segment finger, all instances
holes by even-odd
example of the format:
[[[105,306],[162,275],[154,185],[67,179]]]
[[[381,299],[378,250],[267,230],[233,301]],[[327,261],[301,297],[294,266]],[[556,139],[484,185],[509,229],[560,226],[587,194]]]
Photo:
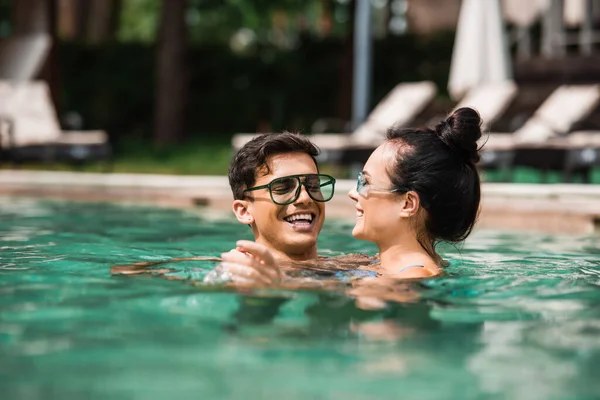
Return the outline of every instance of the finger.
[[[264,267],[259,261],[242,253],[235,250],[222,254],[222,259],[227,262],[238,263],[249,266],[254,268],[263,269]]]
[[[262,263],[258,260],[253,257],[249,257],[243,253],[236,251],[231,251],[222,255],[223,260],[227,262],[234,263],[246,266],[252,268],[256,270],[260,273],[268,277],[271,281],[280,279],[280,273],[279,268],[275,265],[270,264],[266,263]]]
[[[247,267],[247,266],[229,262],[225,262],[221,264],[231,275],[233,281],[237,283],[241,283],[246,284],[250,283],[253,284],[267,284],[272,283],[272,280],[264,276],[259,272],[252,268]]]
[[[236,246],[235,250],[247,255],[248,256],[252,256],[251,254],[245,251],[242,247]]]
[[[281,271],[277,264],[267,263],[262,262],[258,259],[254,257],[249,257],[243,253],[237,252],[230,252],[222,256],[224,260],[230,262],[248,266],[257,270],[262,274],[266,276],[272,281],[279,281],[281,278]]]
[[[276,265],[277,263],[274,257],[269,249],[265,246],[255,242],[251,241],[243,240],[239,240],[236,244],[237,247],[259,259],[266,263]]]
[[[221,254],[237,254],[242,255],[249,258],[255,258],[251,255],[253,254],[248,253],[237,247],[236,248],[231,250],[228,252]]]
[[[222,256],[224,261],[234,262],[253,267],[269,277],[273,281],[278,281],[282,279],[282,273],[277,262],[275,261],[270,252],[265,246],[249,241],[240,241],[240,246],[236,247],[236,249],[223,254]],[[260,250],[254,254],[248,252],[244,245],[248,245],[252,247],[264,250]],[[266,259],[260,258],[266,255]]]
[[[222,255],[224,261],[241,264],[250,267],[254,268],[269,275],[277,276],[278,271],[278,267],[275,265],[262,263],[261,261],[251,256],[249,256],[236,250],[232,250]]]

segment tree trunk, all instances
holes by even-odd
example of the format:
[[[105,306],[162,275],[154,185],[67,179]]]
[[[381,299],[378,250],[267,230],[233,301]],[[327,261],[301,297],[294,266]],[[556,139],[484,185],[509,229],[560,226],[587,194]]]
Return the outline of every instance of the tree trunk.
[[[186,61],[187,31],[185,21],[186,0],[163,0],[160,18],[159,34],[156,52],[155,123],[154,142],[157,147],[181,142],[184,137],[186,94],[186,84],[187,78]]]
[[[116,41],[120,23],[120,18],[123,4],[122,0],[112,0],[112,5],[109,30],[108,40],[112,41]]]
[[[116,0],[91,0],[89,11],[87,17],[87,37],[90,41],[98,43],[105,42],[114,37],[114,32],[115,24],[114,20],[115,16],[115,9],[118,5]]]
[[[77,38],[79,26],[78,18],[79,20],[79,4],[78,0],[58,0],[58,19],[57,23],[59,36],[63,39],[72,40]]]
[[[14,33],[17,35],[24,35],[38,33],[50,33],[50,0],[19,0],[13,2]]]
[[[332,11],[333,7],[332,0],[320,0],[321,9],[321,13],[319,21],[319,34],[323,37],[330,37],[334,22],[333,21],[333,13]]]
[[[341,62],[339,78],[340,88],[338,94],[338,104],[337,117],[350,122],[352,115],[353,72],[354,44],[354,31],[355,11],[356,5],[355,0],[351,0],[349,4],[348,4],[350,16],[348,23],[349,27],[348,33],[343,42]]]
[[[69,40],[88,40],[92,42],[99,43],[114,40],[117,32],[122,2],[122,0],[58,0],[58,31],[61,38]]]

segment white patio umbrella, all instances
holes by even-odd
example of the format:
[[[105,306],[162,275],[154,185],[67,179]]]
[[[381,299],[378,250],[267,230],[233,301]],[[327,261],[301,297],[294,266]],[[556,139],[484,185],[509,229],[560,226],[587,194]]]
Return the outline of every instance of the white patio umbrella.
[[[512,80],[512,71],[505,30],[499,0],[462,0],[451,63],[448,89],[453,99],[459,99],[470,89],[485,84],[502,82]]]

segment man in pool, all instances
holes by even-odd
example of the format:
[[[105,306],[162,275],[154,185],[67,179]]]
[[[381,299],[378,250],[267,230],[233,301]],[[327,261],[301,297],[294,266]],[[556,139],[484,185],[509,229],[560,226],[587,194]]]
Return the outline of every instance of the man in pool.
[[[285,132],[280,134],[258,136],[242,147],[234,157],[229,168],[229,182],[234,196],[233,211],[238,221],[251,227],[256,242],[268,249],[279,262],[300,262],[317,258],[317,239],[325,219],[325,203],[333,197],[335,181],[333,177],[319,173],[318,165],[315,158],[320,152],[311,141],[302,135]],[[249,241],[240,241],[237,249],[227,253],[228,260],[221,265],[233,275],[239,278],[245,274],[260,274],[256,269],[238,270],[243,268],[241,264],[235,263],[236,258],[245,257],[262,248]],[[273,276],[264,276],[265,282],[272,281]],[[262,280],[260,276],[254,276],[256,282]]]
[[[249,256],[266,248],[271,252],[256,258],[275,257],[280,264],[301,262],[317,258],[317,239],[325,219],[325,203],[331,199],[334,193],[335,179],[328,175],[320,174],[316,158],[320,150],[307,138],[298,134],[285,132],[278,134],[268,134],[257,136],[242,147],[234,157],[230,165],[228,176],[234,199],[232,209],[238,221],[250,227],[253,231],[255,242],[245,241],[238,242],[238,247],[226,254],[227,261],[223,263],[221,268],[209,275],[208,280],[215,278],[215,274],[225,271],[237,282],[242,283],[246,274],[253,281],[273,282],[273,276],[260,276],[260,272],[252,268],[246,268],[241,264],[235,262],[236,258]],[[157,263],[151,262],[111,268],[111,274],[127,274],[144,273],[143,268]],[[200,257],[194,257],[165,261],[191,260],[209,259]]]

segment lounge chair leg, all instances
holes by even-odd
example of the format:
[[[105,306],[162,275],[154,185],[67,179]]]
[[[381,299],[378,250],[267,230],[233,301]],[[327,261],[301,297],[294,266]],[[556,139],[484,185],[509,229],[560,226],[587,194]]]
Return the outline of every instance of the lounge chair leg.
[[[114,160],[111,156],[110,158],[108,158],[104,164],[103,172],[106,173],[110,173],[114,172]]]
[[[591,184],[592,182],[592,176],[591,171],[592,171],[591,167],[583,167],[581,172],[582,178],[584,183]]]
[[[547,168],[543,168],[541,172],[541,182],[545,184],[549,183],[548,182],[548,170]]]
[[[571,183],[572,181],[573,176],[572,171],[570,168],[566,168],[563,172],[563,182],[566,183]]]

